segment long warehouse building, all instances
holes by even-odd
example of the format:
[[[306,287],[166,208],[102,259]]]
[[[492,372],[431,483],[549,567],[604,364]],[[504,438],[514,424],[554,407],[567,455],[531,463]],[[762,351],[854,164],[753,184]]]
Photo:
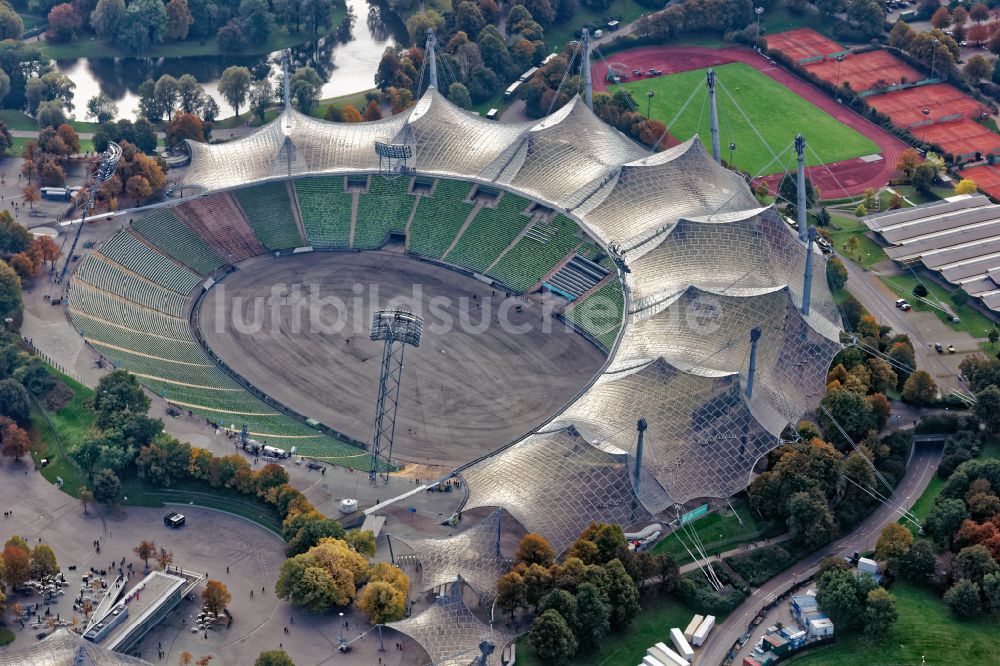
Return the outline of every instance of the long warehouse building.
[[[959,286],[971,296],[980,299],[991,311],[1000,312],[1000,207],[981,195],[963,195],[910,208],[897,209],[864,217],[863,222],[887,244],[886,254],[902,266],[922,265],[937,272],[948,282]]]

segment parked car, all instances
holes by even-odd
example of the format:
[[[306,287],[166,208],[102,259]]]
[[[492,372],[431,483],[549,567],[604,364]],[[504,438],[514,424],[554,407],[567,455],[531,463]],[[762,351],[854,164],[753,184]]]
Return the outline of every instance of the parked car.
[[[631,74],[635,77],[640,77],[644,74],[643,70],[639,69],[634,69]]]
[[[946,346],[949,353],[954,353],[957,351],[956,350],[953,344],[950,344]]]
[[[899,309],[903,311],[909,311],[911,308],[910,304],[904,299],[899,299],[895,302],[895,306]]]
[[[939,353],[944,353],[944,348],[942,344],[938,342],[934,344],[935,350]]]
[[[176,512],[171,512],[164,517],[164,524],[169,527],[178,528],[184,524],[186,519],[184,515]]]

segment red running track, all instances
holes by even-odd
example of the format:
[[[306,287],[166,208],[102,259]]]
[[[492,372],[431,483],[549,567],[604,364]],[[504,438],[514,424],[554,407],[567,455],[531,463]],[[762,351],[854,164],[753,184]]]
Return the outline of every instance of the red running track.
[[[895,166],[901,153],[909,147],[904,142],[845,106],[839,104],[825,93],[750,49],[736,48],[714,49],[703,47],[673,46],[640,47],[611,55],[612,62],[625,64],[629,70],[657,68],[667,74],[737,62],[745,63],[790,89],[798,95],[871,140],[879,147],[883,159],[866,162],[859,158],[807,168],[807,176],[821,189],[823,198],[842,198],[861,194],[868,188],[880,188],[890,181],[896,170]],[[593,78],[595,90],[606,90],[607,65],[602,62],[594,65]],[[775,174],[762,178],[774,190],[782,174]]]

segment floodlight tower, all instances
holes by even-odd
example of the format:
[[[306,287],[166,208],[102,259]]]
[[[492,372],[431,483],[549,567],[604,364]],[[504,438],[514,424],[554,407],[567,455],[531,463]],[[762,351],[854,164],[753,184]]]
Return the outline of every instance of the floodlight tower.
[[[370,339],[374,341],[384,341],[378,395],[373,429],[372,460],[369,478],[374,486],[381,472],[384,483],[388,484],[388,469],[390,464],[405,349],[407,345],[419,348],[423,321],[421,317],[403,310],[379,310],[374,313],[371,326]]]
[[[588,108],[593,109],[593,87],[591,67],[590,63],[591,57],[591,50],[589,29],[585,28],[582,32],[583,54],[582,66],[584,70],[585,96],[585,103]]]
[[[795,138],[795,148],[797,155],[797,205],[796,205],[799,239],[803,242],[807,242],[808,238],[807,228],[808,224],[807,215],[806,190],[805,177],[805,139],[801,134],[797,134]]]
[[[707,73],[707,82],[709,91],[710,113],[710,126],[712,149],[712,153],[716,162],[721,163],[720,133],[719,130],[717,106],[716,93],[716,76],[713,69],[709,69]]]
[[[88,214],[93,207],[95,198],[100,184],[110,179],[115,173],[122,154],[121,146],[114,142],[109,142],[108,148],[104,152],[100,161],[90,181],[90,187],[87,198],[82,207],[82,215],[59,279],[60,284],[64,281],[70,264],[74,255],[77,244]]]
[[[428,59],[429,69],[429,87],[438,88],[438,83],[436,59],[436,37],[433,29],[428,29],[425,51],[425,55]]]

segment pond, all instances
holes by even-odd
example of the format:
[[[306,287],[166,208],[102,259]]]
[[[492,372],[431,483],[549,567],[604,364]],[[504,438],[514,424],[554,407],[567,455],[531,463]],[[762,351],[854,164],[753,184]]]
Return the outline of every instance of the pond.
[[[220,106],[220,118],[232,115],[232,110],[218,92],[218,80],[225,68],[236,65],[248,67],[256,79],[271,69],[272,82],[277,90],[277,76],[280,72],[280,52],[257,56],[200,56],[177,58],[84,58],[58,61],[58,67],[75,83],[73,116],[78,120],[85,120],[87,101],[102,90],[117,103],[120,118],[134,119],[139,105],[138,88],[148,78],[156,79],[165,73],[177,77],[187,73],[192,74]],[[405,25],[392,13],[382,12],[376,4],[369,5],[365,0],[346,0],[354,18],[353,23],[316,41],[293,48],[293,66],[311,65],[325,81],[320,94],[321,99],[361,92],[374,87],[374,76],[384,48],[406,39]]]

